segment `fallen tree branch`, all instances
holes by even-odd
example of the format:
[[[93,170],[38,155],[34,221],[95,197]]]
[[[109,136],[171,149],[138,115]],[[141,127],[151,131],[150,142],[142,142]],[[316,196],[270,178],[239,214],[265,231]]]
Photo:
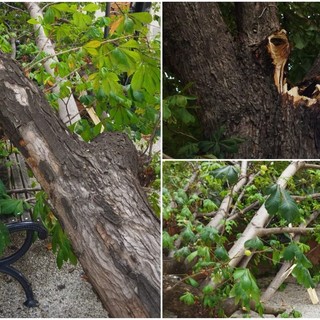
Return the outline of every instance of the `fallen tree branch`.
[[[312,232],[316,229],[312,228],[300,227],[276,227],[274,228],[258,228],[256,232],[256,235],[260,237],[263,237],[272,234],[292,233],[297,234],[305,234],[311,232]]]
[[[287,274],[288,270],[292,267],[292,262],[288,261],[285,261],[279,271],[270,284],[266,290],[262,295],[261,300],[264,302],[269,300],[278,289],[289,274]],[[300,227],[306,226],[308,225],[318,217],[320,213],[319,211],[317,211],[312,213],[306,222],[300,225]],[[293,239],[293,241],[299,241],[300,237],[300,235],[296,235]]]
[[[233,187],[230,192],[223,200],[219,208],[214,216],[211,220],[206,226],[215,228],[220,231],[223,227],[222,221],[227,217],[227,213],[229,212],[230,206],[232,202],[232,198],[233,194],[239,192],[246,183],[247,181],[247,171],[248,161],[242,161],[241,164],[241,171],[240,176],[238,181]]]

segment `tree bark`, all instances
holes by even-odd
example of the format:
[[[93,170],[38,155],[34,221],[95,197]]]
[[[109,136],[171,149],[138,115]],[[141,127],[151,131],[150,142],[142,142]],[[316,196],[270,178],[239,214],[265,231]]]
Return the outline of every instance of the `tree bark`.
[[[0,55],[0,86],[2,94],[2,106],[0,110],[0,123],[9,138],[22,153],[37,179],[48,195],[56,211],[57,216],[68,235],[79,260],[106,309],[112,317],[160,317],[160,223],[153,213],[137,178],[137,153],[132,143],[124,133],[105,133],[89,144],[79,140],[76,136],[71,134],[53,111],[38,88],[24,76],[17,64],[7,57]]]
[[[223,124],[227,129],[225,134],[229,137],[233,136],[245,138],[245,142],[240,145],[239,153],[227,156],[238,158],[318,158],[318,152],[315,146],[315,136],[314,129],[318,117],[315,106],[311,108],[300,106],[293,107],[293,102],[288,97],[279,95],[275,86],[273,76],[273,67],[271,61],[257,57],[257,51],[264,43],[269,35],[276,31],[281,29],[277,15],[277,8],[275,3],[239,3],[235,4],[236,22],[235,36],[230,31],[223,19],[218,3],[184,2],[180,3],[163,3],[164,25],[163,29],[164,69],[170,71],[185,84],[192,82],[192,93],[197,96],[200,107],[199,116],[205,136],[209,138]]]

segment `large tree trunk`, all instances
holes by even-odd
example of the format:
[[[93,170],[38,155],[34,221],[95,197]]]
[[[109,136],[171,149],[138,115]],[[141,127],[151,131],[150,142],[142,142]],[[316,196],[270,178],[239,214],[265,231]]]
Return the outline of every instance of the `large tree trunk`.
[[[76,254],[97,293],[111,317],[160,317],[160,224],[151,209],[137,179],[137,151],[124,133],[104,133],[89,145],[68,132],[65,126],[52,111],[44,96],[34,84],[25,77],[20,69],[12,60],[0,54],[0,86],[2,94],[2,105],[0,111],[0,124],[12,142],[18,147],[41,185],[47,193],[56,211],[57,216],[69,236]]]
[[[235,136],[244,138],[245,142],[241,144],[239,153],[228,156],[239,158],[318,158],[318,153],[315,147],[314,127],[317,117],[314,111],[317,107],[309,108],[302,106],[293,107],[292,101],[278,93],[274,82],[272,62],[267,59],[262,60],[257,55],[258,50],[270,34],[281,29],[278,21],[276,4],[270,3],[235,3],[236,25],[236,35],[233,36],[224,21],[218,3],[183,2],[181,3],[163,3],[164,20],[163,45],[164,68],[172,72],[184,83],[193,82],[191,90],[198,98],[198,103],[201,107],[199,114],[204,130],[204,134],[208,137],[222,125],[226,125],[228,137]]]

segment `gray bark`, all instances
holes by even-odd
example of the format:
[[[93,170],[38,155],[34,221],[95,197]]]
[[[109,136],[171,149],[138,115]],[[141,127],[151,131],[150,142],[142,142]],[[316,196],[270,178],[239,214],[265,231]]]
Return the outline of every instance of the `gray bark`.
[[[0,54],[0,89],[2,93],[2,106],[0,110],[0,123],[9,138],[21,152],[37,179],[48,195],[54,207],[58,218],[70,238],[74,251],[106,309],[112,317],[160,317],[160,223],[153,213],[137,179],[138,160],[135,147],[124,133],[104,133],[89,145],[70,133],[62,122],[53,112],[44,96],[34,84],[25,77],[20,69],[12,60]]]
[[[204,134],[207,139],[223,125],[227,128],[226,133],[227,137],[234,136],[244,138],[245,142],[241,144],[238,154],[229,154],[227,158],[318,158],[319,153],[316,148],[314,128],[320,117],[316,107],[308,108],[301,106],[294,106],[292,101],[288,97],[279,95],[274,83],[272,62],[263,55],[258,55],[260,49],[266,51],[264,42],[269,35],[276,31],[281,29],[277,15],[276,3],[237,3],[235,7],[236,21],[236,31],[232,34],[223,19],[218,3],[210,2],[163,3],[164,24],[163,29],[164,67],[166,71],[170,71],[184,84],[192,82],[191,93],[198,97],[199,115]]]

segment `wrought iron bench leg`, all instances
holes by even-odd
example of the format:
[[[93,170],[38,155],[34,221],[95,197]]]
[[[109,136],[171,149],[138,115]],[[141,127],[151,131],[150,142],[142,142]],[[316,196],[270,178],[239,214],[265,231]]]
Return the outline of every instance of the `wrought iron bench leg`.
[[[47,232],[45,228],[41,225],[37,223],[31,222],[21,222],[19,223],[15,223],[7,224],[8,229],[10,233],[21,231],[26,231],[26,236],[25,240],[23,244],[16,252],[9,256],[5,258],[0,259],[0,272],[10,275],[18,281],[24,289],[27,299],[24,303],[25,306],[29,307],[34,307],[38,306],[38,301],[34,299],[33,292],[29,282],[23,274],[15,268],[10,265],[20,259],[29,249],[32,243],[33,233],[37,232],[40,239],[45,239],[47,236]]]
[[[0,272],[7,274],[11,276],[17,280],[21,285],[23,289],[25,292],[27,300],[24,303],[24,305],[30,308],[31,307],[35,307],[39,305],[38,301],[34,299],[34,297],[32,289],[29,282],[28,281],[24,275],[13,267],[11,266],[0,266]]]

